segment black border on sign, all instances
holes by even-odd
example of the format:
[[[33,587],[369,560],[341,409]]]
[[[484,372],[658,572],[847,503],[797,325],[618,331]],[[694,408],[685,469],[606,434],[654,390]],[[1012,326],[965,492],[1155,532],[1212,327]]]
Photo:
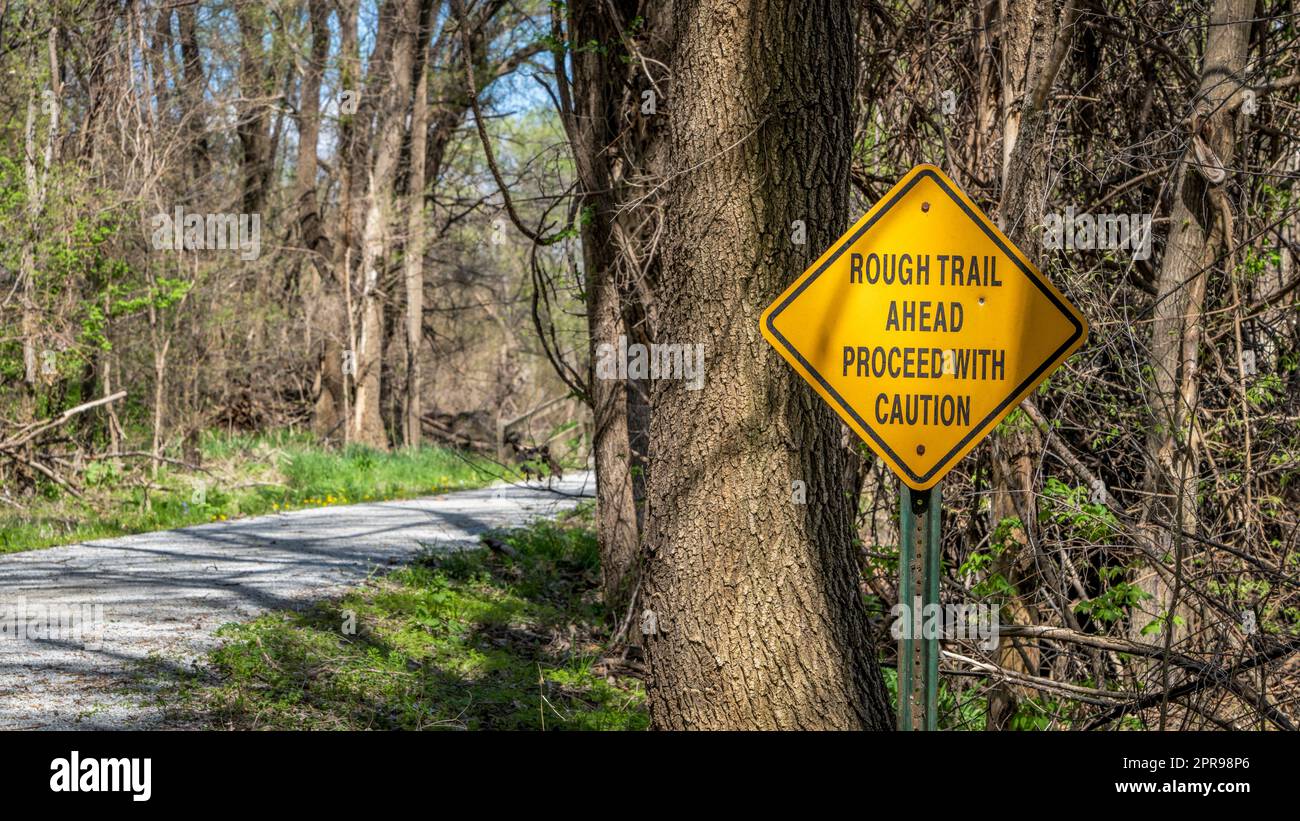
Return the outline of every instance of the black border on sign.
[[[957,452],[973,439],[982,435],[992,422],[1015,398],[1038,381],[1039,377],[1083,336],[1084,330],[1079,320],[1046,284],[1040,275],[1021,261],[1020,257],[1009,248],[981,215],[976,214],[933,170],[927,168],[919,172],[900,189],[859,229],[843,241],[818,269],[785,298],[767,317],[767,327],[773,336],[818,382],[838,404],[889,456],[897,467],[916,483],[925,483],[947,466]],[[1069,321],[1074,328],[1073,334],[1007,396],[1000,404],[975,426],[924,475],[917,475],[829,383],[775,327],[775,320],[800,294],[901,199],[920,179],[931,178],[981,229],[989,238],[1050,301]]]

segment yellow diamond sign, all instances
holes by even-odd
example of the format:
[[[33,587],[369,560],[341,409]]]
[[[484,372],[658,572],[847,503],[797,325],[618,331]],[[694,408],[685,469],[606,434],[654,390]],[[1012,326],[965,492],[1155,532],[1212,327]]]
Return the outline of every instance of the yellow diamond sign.
[[[940,169],[930,165],[918,165],[901,180],[770,305],[761,318],[762,335],[908,485],[920,491],[932,487],[1036,387],[1085,342],[1088,328],[1082,315]]]

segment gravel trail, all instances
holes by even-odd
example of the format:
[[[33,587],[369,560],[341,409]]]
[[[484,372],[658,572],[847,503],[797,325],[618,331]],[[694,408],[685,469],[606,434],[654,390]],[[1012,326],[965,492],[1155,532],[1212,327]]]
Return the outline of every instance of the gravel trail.
[[[214,632],[224,623],[248,620],[271,609],[295,608],[338,593],[376,572],[410,559],[422,546],[450,549],[476,545],[478,534],[492,528],[514,526],[557,513],[594,494],[594,475],[581,471],[547,487],[504,484],[421,499],[308,509],[0,556],[0,729],[143,729],[167,726],[162,712],[134,691],[143,662],[186,668],[215,645]]]

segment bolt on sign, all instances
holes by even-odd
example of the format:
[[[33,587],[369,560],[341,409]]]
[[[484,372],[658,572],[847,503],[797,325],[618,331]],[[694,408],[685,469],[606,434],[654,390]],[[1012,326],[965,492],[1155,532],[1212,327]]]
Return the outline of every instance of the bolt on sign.
[[[799,277],[761,316],[761,333],[862,439],[913,489],[926,490],[936,483],[1087,339],[1088,326],[1082,315],[940,169],[925,164],[916,166]]]

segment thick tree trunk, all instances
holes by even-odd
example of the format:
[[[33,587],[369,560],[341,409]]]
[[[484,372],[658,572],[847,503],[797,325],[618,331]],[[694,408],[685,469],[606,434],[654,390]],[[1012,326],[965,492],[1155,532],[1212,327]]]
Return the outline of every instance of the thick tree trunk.
[[[846,227],[855,31],[848,4],[824,0],[799,4],[748,0],[722,6],[698,2],[678,3],[672,91],[662,105],[670,111],[668,155],[674,179],[667,198],[661,292],[672,296],[659,306],[660,341],[705,343],[707,379],[697,392],[681,381],[660,380],[654,386],[647,535],[650,554],[641,622],[650,656],[650,713],[657,728],[890,728],[892,721],[870,637],[853,550],[853,504],[842,491],[848,453],[840,444],[840,426],[834,415],[762,339],[757,323],[762,309]],[[793,479],[807,481],[808,505],[792,505],[789,490]],[[808,225],[807,245],[790,243],[791,223],[798,218]]]

